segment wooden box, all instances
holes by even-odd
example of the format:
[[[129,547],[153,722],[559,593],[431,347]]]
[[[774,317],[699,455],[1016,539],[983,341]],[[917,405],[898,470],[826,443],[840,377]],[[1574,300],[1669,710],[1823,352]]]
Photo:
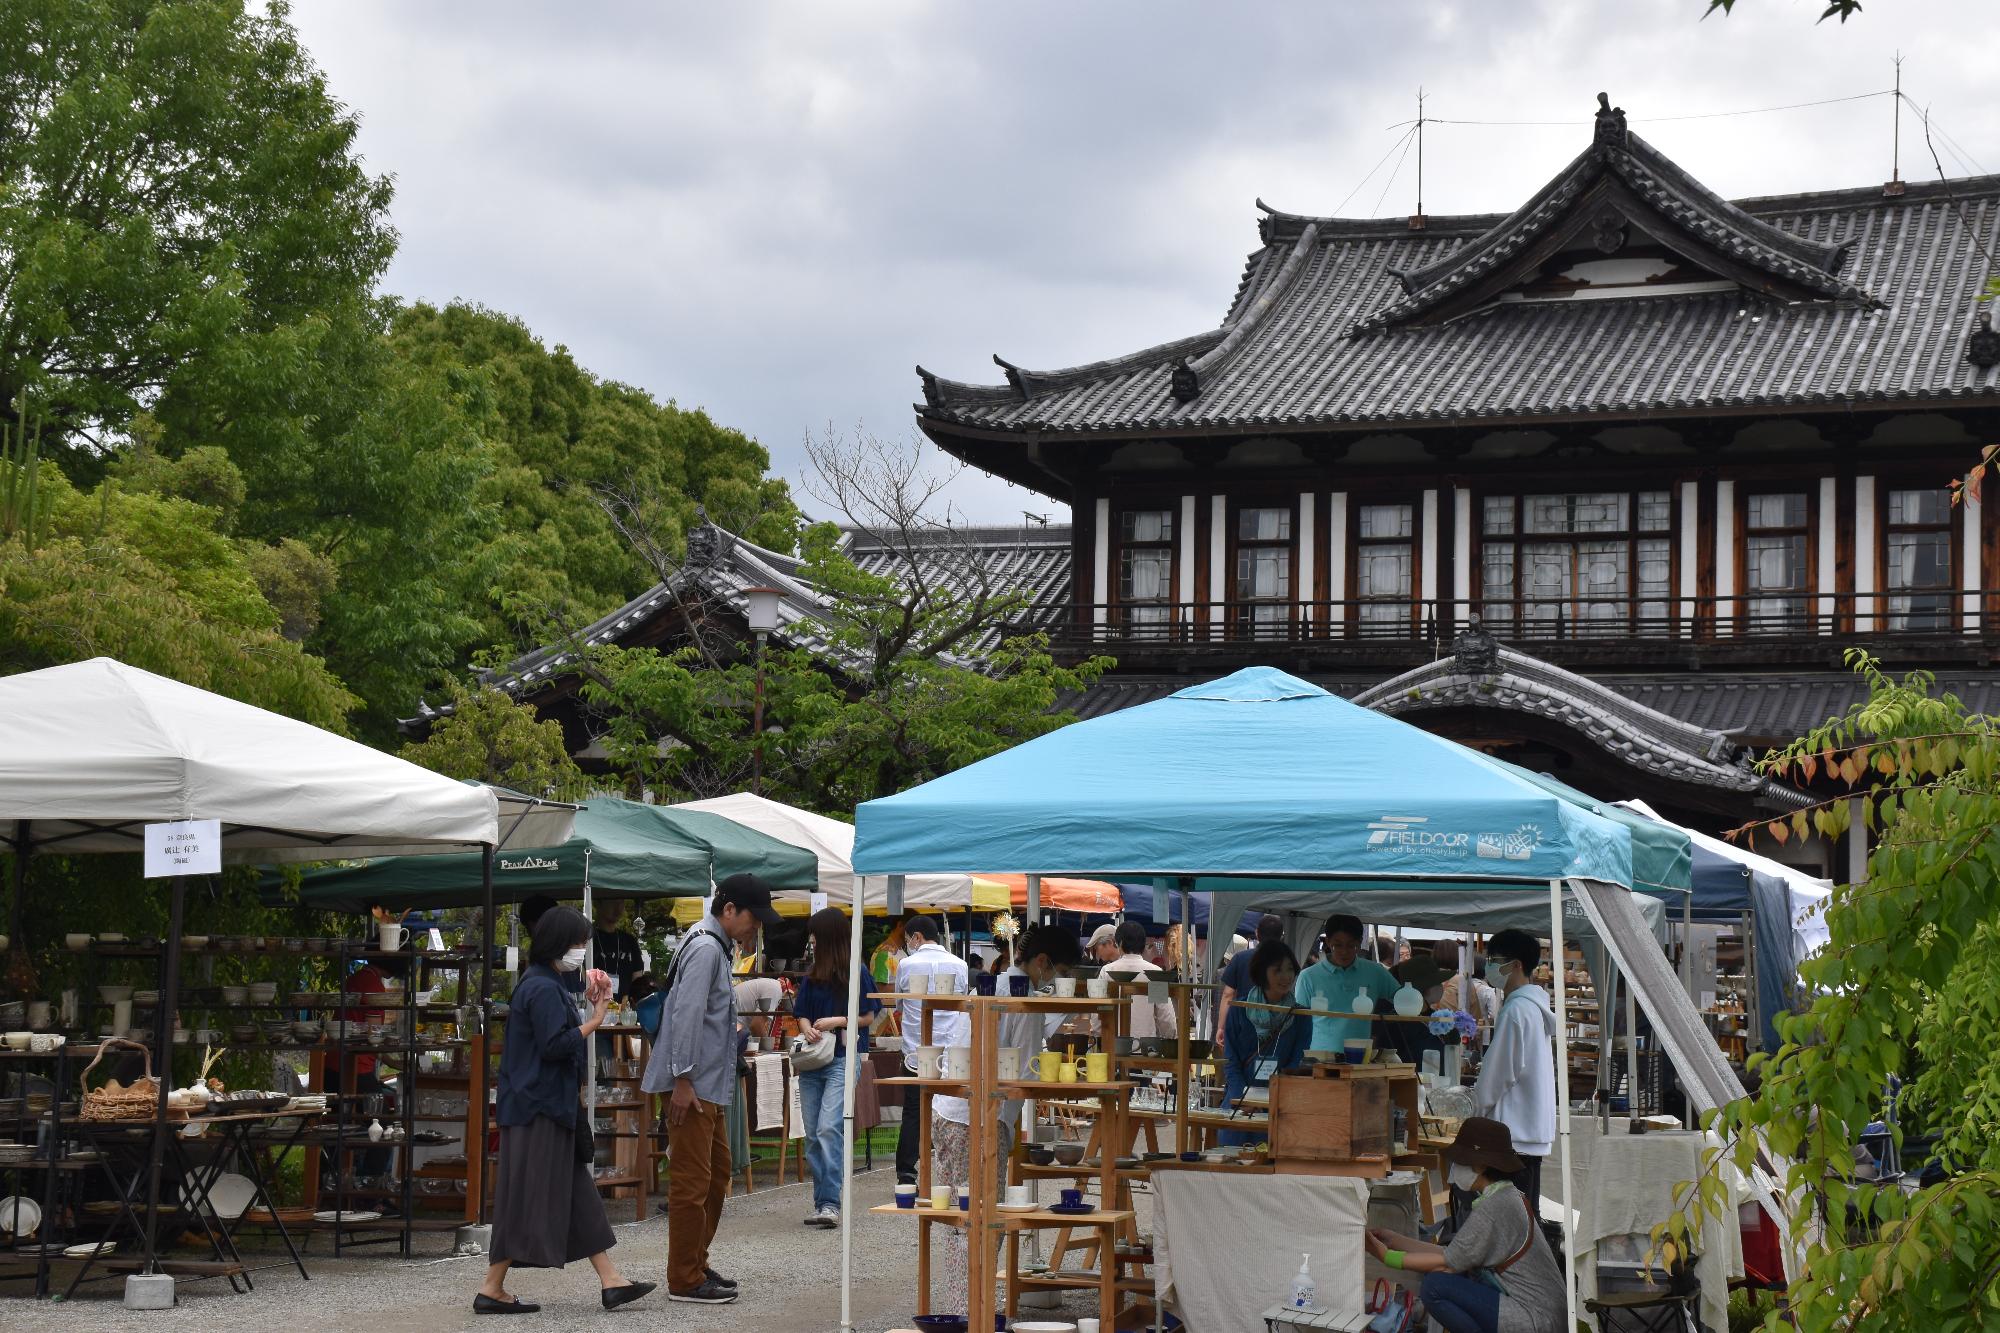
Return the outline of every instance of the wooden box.
[[[1279,1074],[1270,1083],[1270,1155],[1274,1162],[1342,1162],[1365,1160],[1386,1162],[1391,1152],[1391,1119],[1389,1081],[1379,1078],[1318,1078],[1300,1074]]]

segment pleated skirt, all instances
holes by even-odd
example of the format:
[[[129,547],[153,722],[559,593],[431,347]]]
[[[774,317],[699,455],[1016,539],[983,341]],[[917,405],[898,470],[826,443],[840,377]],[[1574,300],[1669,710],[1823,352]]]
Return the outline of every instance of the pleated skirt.
[[[526,1267],[557,1268],[611,1248],[616,1240],[589,1167],[574,1160],[574,1126],[537,1114],[527,1125],[500,1127],[490,1260]]]

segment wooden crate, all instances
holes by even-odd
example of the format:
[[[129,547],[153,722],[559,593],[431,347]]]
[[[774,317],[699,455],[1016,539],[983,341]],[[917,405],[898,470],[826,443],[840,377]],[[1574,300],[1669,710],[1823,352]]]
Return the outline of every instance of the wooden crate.
[[[1270,1081],[1271,1114],[1270,1155],[1274,1161],[1337,1162],[1364,1160],[1386,1162],[1391,1150],[1390,1082],[1381,1078],[1317,1077],[1282,1073]]]

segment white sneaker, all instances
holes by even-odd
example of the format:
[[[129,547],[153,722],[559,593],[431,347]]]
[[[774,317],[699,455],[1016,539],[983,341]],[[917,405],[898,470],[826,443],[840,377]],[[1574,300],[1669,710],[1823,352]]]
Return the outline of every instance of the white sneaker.
[[[835,1205],[823,1205],[815,1214],[813,1222],[824,1229],[837,1229],[840,1224],[840,1209]]]

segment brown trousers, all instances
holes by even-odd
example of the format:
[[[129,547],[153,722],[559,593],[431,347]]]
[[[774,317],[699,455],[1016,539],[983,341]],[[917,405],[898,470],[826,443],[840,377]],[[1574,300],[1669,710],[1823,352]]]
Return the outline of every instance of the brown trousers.
[[[669,1128],[668,1247],[668,1290],[685,1291],[701,1286],[709,1263],[709,1246],[716,1233],[731,1185],[732,1160],[728,1142],[725,1107],[698,1100],[678,1126]]]

